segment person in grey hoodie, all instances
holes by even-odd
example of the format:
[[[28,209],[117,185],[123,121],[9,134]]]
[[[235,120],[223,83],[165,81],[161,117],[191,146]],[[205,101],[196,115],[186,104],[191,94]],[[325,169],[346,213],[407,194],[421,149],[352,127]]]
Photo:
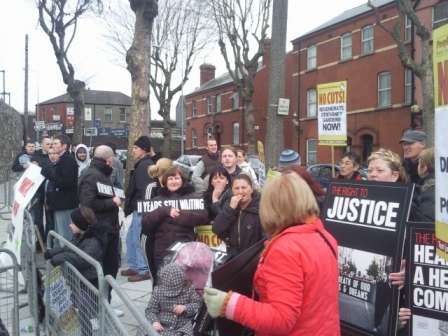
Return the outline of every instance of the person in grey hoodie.
[[[91,160],[90,156],[89,151],[86,145],[82,144],[80,144],[75,147],[75,159],[78,165],[78,177],[81,176],[82,171],[88,167],[89,167]]]

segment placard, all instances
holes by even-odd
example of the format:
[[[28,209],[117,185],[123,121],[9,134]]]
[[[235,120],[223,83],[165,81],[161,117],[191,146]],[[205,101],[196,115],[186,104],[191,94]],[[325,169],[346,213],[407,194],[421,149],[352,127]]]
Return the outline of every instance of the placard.
[[[204,198],[195,197],[190,198],[175,198],[159,200],[155,199],[156,200],[151,200],[137,201],[137,213],[148,213],[153,211],[160,207],[168,207],[175,208],[181,210],[205,210],[204,202]]]
[[[436,253],[436,241],[434,223],[410,223],[409,246],[408,269],[409,279],[408,294],[407,296],[412,313],[410,327],[412,336],[444,336],[448,335],[448,263]]]
[[[397,286],[392,286],[388,280],[390,273],[400,271],[404,245],[405,222],[408,217],[410,200],[412,196],[413,186],[404,185],[396,183],[366,182],[336,181],[329,184],[323,215],[326,229],[335,237],[339,244],[339,254],[338,259],[340,272],[339,281],[339,295],[341,323],[345,329],[353,330],[362,335],[395,335],[396,322],[398,309],[398,291]]]

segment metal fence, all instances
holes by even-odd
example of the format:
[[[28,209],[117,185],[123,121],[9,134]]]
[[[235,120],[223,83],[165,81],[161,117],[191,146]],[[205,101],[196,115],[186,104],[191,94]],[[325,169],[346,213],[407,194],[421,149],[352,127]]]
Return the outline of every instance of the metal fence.
[[[0,316],[4,325],[11,335],[15,336],[19,336],[19,307],[18,284],[18,277],[19,267],[15,255],[10,251],[6,249],[0,249],[0,254],[8,254],[11,260],[10,266],[0,267]]]
[[[13,200],[14,189],[14,185],[17,181],[17,174],[13,173],[10,165],[1,165],[0,168],[0,218],[5,219],[10,219],[11,208]]]

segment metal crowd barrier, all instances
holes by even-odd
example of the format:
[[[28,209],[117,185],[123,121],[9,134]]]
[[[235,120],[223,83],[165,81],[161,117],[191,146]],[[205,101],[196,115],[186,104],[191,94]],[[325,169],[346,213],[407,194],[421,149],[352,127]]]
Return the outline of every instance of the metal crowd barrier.
[[[6,249],[0,249],[0,254],[8,254],[11,260],[11,265],[3,267],[0,267],[0,317],[4,326],[12,336],[19,336],[19,307],[18,284],[18,277],[19,267],[15,255],[10,251]]]
[[[105,278],[107,285],[110,286],[119,297],[129,311],[132,316],[134,317],[138,324],[138,330],[137,335],[155,336],[159,336],[159,333],[155,331],[150,322],[145,318],[144,314],[137,309],[135,307],[127,295],[122,290],[119,285],[113,277],[108,274]],[[120,334],[118,335],[128,335],[128,333]],[[106,323],[107,327],[109,323]]]
[[[27,294],[29,310],[33,320],[35,335],[40,336],[39,315],[44,313],[39,311],[38,296],[39,298],[38,274],[38,270],[36,248],[36,239],[34,222],[29,211],[25,209],[24,214],[21,253],[21,267],[22,273],[25,283]]]
[[[9,219],[10,217],[11,210],[14,194],[14,185],[17,181],[17,174],[13,173],[10,165],[2,165],[0,168],[0,218],[5,219]]]

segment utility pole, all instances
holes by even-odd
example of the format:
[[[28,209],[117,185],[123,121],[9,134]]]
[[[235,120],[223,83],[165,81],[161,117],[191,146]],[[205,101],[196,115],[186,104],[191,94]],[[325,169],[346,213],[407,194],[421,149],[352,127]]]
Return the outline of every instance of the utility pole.
[[[286,46],[288,7],[288,0],[273,0],[272,32],[270,54],[270,64],[269,91],[269,101],[267,117],[267,128],[265,148],[266,154],[267,167],[271,167],[275,166],[284,145],[283,116],[279,116],[277,112],[279,99],[284,96],[284,81]]]
[[[24,144],[26,144],[28,135],[28,70],[29,72],[28,65],[28,34],[26,34],[25,37],[25,73],[24,94],[24,132],[23,134]]]
[[[2,78],[3,88],[1,93],[0,91],[0,95],[2,96],[1,100],[3,100],[6,104],[6,96],[8,96],[8,105],[10,105],[10,93],[6,92],[5,82],[6,82],[5,78],[6,74],[6,71],[4,70],[0,70],[0,73],[2,73]]]

